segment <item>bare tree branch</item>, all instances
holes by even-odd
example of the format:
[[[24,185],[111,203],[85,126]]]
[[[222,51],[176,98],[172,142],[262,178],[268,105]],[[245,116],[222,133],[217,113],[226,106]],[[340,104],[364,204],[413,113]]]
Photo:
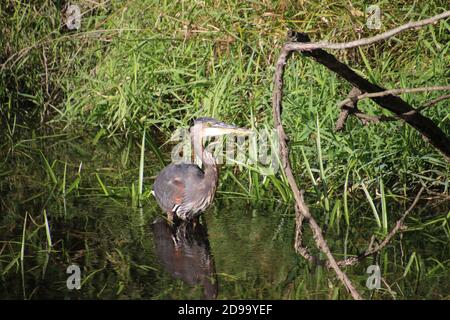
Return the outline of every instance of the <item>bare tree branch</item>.
[[[431,144],[444,155],[446,160],[450,162],[450,140],[440,128],[430,119],[420,114],[409,104],[399,97],[391,94],[384,96],[370,98],[377,104],[393,113],[399,118],[417,130],[423,137],[427,141]],[[375,84],[374,84],[360,76],[345,64],[340,62],[332,55],[321,49],[309,51],[302,51],[303,55],[311,57],[318,62],[339,75],[363,92],[373,93],[387,90]],[[290,31],[289,37],[291,41],[308,42],[309,38],[306,34],[298,32]],[[379,119],[361,114],[354,114],[362,118],[367,118],[368,121],[379,121]],[[290,54],[289,47],[284,46],[283,50],[286,54]]]
[[[433,86],[429,87],[408,88],[396,89],[392,89],[379,92],[368,93],[364,93],[356,96],[350,97],[344,100],[337,105],[341,107],[348,104],[355,100],[359,101],[363,99],[370,98],[381,97],[389,95],[399,95],[405,93],[427,92],[434,91],[445,91],[450,90],[450,86]],[[417,113],[418,109],[410,112],[412,113]]]
[[[375,36],[361,39],[345,43],[331,43],[324,41],[319,42],[315,43],[305,43],[291,42],[286,44],[284,48],[288,51],[300,51],[320,49],[336,49],[340,50],[363,46],[367,45],[390,38],[395,35],[404,31],[415,28],[419,28],[426,25],[433,24],[440,20],[445,18],[450,17],[450,10],[444,12],[440,14],[427,19],[417,21],[408,23]]]
[[[358,96],[361,95],[361,91],[357,88],[353,87],[349,93],[348,96],[348,102],[346,103],[342,103],[342,105],[340,105],[341,109],[338,119],[336,123],[335,131],[341,131],[344,127],[347,119],[350,114],[354,113],[357,109],[357,99],[354,99]]]
[[[439,15],[423,20],[406,24],[376,36],[347,43],[339,43],[333,44],[325,42],[311,43],[298,43],[302,42],[309,42],[308,35],[292,32],[287,36],[294,42],[289,42],[284,45],[276,64],[272,102],[274,123],[280,143],[280,155],[283,169],[293,193],[296,204],[296,230],[295,247],[298,252],[310,262],[314,259],[302,244],[302,227],[303,219],[307,220],[317,246],[326,256],[328,266],[334,270],[337,276],[354,299],[361,300],[361,296],[345,273],[340,269],[340,265],[351,265],[350,259],[356,259],[354,263],[358,262],[358,257],[348,259],[338,263],[333,256],[323,235],[322,230],[310,212],[308,206],[304,203],[303,191],[300,191],[295,180],[289,160],[289,151],[287,143],[288,139],[281,122],[283,86],[283,79],[286,63],[293,51],[300,51],[307,56],[311,56],[317,61],[343,77],[361,91],[372,93],[386,90],[360,77],[347,66],[341,63],[333,56],[319,48],[338,49],[344,49],[366,45],[387,39],[399,33],[412,28],[416,28],[437,22],[439,20],[450,16],[450,10]],[[448,139],[438,127],[429,119],[417,113],[415,109],[398,97],[393,96],[392,93],[380,94],[371,98],[380,105],[394,113],[417,130],[450,159],[450,144]],[[403,221],[416,204],[424,188],[422,188],[412,205],[381,244],[374,247],[370,245],[363,256],[369,255],[382,249],[403,226]],[[342,125],[350,112],[343,110],[340,117]],[[356,99],[350,100],[346,103],[353,103],[348,107],[356,110]],[[413,114],[406,114],[413,111]]]
[[[334,270],[339,280],[343,283],[345,287],[350,293],[355,300],[362,300],[361,296],[345,273],[340,269],[327,244],[324,238],[320,227],[310,213],[308,208],[304,201],[303,194],[299,189],[294,178],[289,159],[289,150],[287,144],[287,137],[283,128],[281,119],[283,84],[283,77],[286,62],[290,55],[290,51],[283,49],[277,62],[274,79],[273,104],[273,116],[280,144],[280,156],[282,161],[282,165],[296,202],[296,214],[304,216],[300,220],[300,229],[303,219],[308,219],[308,224],[312,231],[314,239],[318,248],[326,255],[330,265]]]
[[[304,216],[301,212],[297,206],[296,207],[296,223],[295,238],[295,242],[294,247],[297,253],[298,253],[307,260],[307,261],[312,262],[314,261],[314,257],[313,257],[305,246],[304,247],[302,242],[303,236],[303,231],[302,227],[304,218]]]
[[[422,106],[423,107],[417,108],[417,111],[420,111],[424,109],[432,106],[446,99],[450,98],[450,94],[445,94],[429,101]]]
[[[341,109],[339,117],[336,123],[335,131],[341,131],[344,127],[347,119],[350,114],[358,118],[365,124],[371,123],[387,122],[401,120],[398,116],[388,116],[380,115],[382,116],[369,115],[360,111],[357,107],[357,102],[363,99],[378,97],[389,95],[396,95],[404,93],[423,92],[433,91],[450,90],[450,86],[435,86],[431,87],[410,88],[400,89],[394,89],[371,93],[362,94],[356,87],[353,87],[348,96],[345,100],[341,101],[338,105]],[[450,94],[447,94],[431,100],[422,106],[408,113],[410,115],[414,113],[417,113],[426,108],[430,107],[443,100],[450,98]],[[357,89],[359,93],[355,94],[355,93]]]
[[[338,104],[341,108],[341,112],[338,119],[336,123],[336,131],[342,130],[345,125],[348,115],[352,115],[360,119],[364,124],[372,123],[387,122],[401,120],[398,116],[390,116],[380,115],[382,116],[369,115],[359,110],[356,105],[357,101],[361,100],[361,94],[359,100],[354,97],[350,98],[351,91],[349,97]],[[417,113],[436,104],[441,101],[450,98],[450,94],[446,94],[431,100],[426,103],[422,106],[414,110],[414,112]],[[441,87],[427,87],[432,90],[424,90],[427,88],[414,88],[417,89],[422,89],[424,91],[428,91],[441,90],[438,88],[449,88],[444,90],[450,90],[450,86],[445,87],[443,86]],[[398,91],[403,89],[395,89],[393,90],[387,90],[379,93],[380,94],[396,90]],[[364,98],[370,98],[369,94],[366,94]],[[418,92],[422,91],[422,90],[418,90],[413,92]],[[402,90],[408,90],[407,88]],[[405,93],[406,91],[402,92]],[[414,91],[407,91],[412,92]]]

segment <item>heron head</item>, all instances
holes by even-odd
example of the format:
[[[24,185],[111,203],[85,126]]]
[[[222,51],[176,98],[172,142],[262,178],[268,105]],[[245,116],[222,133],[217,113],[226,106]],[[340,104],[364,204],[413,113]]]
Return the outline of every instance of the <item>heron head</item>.
[[[191,128],[191,133],[197,133],[201,137],[220,136],[230,134],[237,135],[235,136],[249,135],[252,131],[252,130],[224,123],[213,118],[205,117],[197,118],[194,122]]]

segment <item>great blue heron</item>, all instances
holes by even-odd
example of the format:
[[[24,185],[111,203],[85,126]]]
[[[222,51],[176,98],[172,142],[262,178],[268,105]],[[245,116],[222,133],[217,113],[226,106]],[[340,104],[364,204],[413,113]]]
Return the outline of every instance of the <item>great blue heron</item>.
[[[252,132],[249,129],[241,128],[218,121],[212,118],[198,118],[194,122],[190,129],[190,135],[193,146],[194,153],[200,157],[203,168],[191,163],[173,163],[163,169],[156,178],[153,188],[153,192],[159,205],[168,214],[170,221],[175,215],[182,220],[191,220],[196,217],[208,207],[212,203],[216,190],[218,179],[218,171],[216,162],[212,154],[203,148],[203,138],[210,136],[219,136],[228,134],[241,135],[246,135]]]

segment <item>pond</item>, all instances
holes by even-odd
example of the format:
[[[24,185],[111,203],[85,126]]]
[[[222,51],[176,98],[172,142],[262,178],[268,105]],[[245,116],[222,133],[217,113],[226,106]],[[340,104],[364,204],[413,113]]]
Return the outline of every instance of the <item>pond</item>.
[[[1,215],[0,220],[0,299],[301,299],[351,299],[333,273],[320,265],[315,266],[308,263],[293,250],[295,223],[293,204],[274,200],[254,202],[230,191],[234,187],[221,182],[216,199],[197,225],[169,225],[150,193],[154,176],[162,167],[149,150],[145,170],[145,199],[140,207],[135,204],[139,163],[139,145],[124,137],[108,139],[108,143],[82,134],[74,136],[48,134],[21,140],[5,151],[6,157],[0,170]],[[449,201],[436,200],[420,203],[407,223],[409,228],[376,257],[370,257],[358,265],[343,269],[366,299],[448,299],[450,295],[450,260],[448,226]],[[341,258],[363,252],[375,228],[367,204],[361,199],[351,199],[352,221],[349,227],[343,222],[327,230],[326,237],[335,256]],[[375,291],[366,287],[369,265],[379,265],[382,277],[381,288]],[[411,203],[391,201],[389,208],[391,226]],[[317,253],[311,234],[306,227],[304,238],[312,253]],[[311,212],[322,222],[323,211],[319,205],[311,203]]]

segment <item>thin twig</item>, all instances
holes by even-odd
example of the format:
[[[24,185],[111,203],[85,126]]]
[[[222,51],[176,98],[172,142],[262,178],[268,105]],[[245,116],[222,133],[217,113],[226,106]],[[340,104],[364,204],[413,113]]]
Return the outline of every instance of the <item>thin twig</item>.
[[[331,43],[324,41],[313,43],[306,43],[290,42],[285,45],[285,49],[288,51],[301,51],[319,49],[336,49],[340,50],[369,45],[375,43],[379,41],[385,40],[397,34],[407,30],[421,27],[426,25],[433,24],[440,20],[445,18],[450,17],[450,10],[444,12],[440,14],[427,19],[421,20],[414,22],[410,22],[393,29],[387,31],[378,35],[372,37],[359,39],[357,40],[345,43]]]
[[[396,223],[392,230],[390,232],[380,244],[375,246],[369,253],[369,255],[381,250],[382,249],[387,245],[396,234],[398,231],[404,228],[404,221],[409,214],[411,213],[418,202],[425,188],[423,187],[422,187],[417,194],[413,202],[410,206]]]
[[[394,89],[371,93],[366,93],[362,94],[360,90],[358,94],[357,95],[355,90],[359,90],[354,86],[345,100],[341,101],[338,105],[342,110],[336,123],[336,131],[342,130],[349,115],[357,116],[365,125],[371,122],[375,123],[401,120],[398,116],[388,116],[380,115],[382,116],[369,115],[357,109],[357,102],[363,99],[368,98],[382,97],[388,95],[397,95],[405,93],[424,92],[433,91],[450,90],[450,86],[435,86],[431,87],[410,88],[398,89]],[[406,113],[406,115],[410,115],[414,113],[417,113],[426,108],[430,107],[443,100],[450,98],[450,94],[447,94],[431,100],[422,106],[410,112]]]
[[[385,279],[382,277],[381,276],[381,281],[383,282],[386,287],[388,291],[394,299],[395,299],[395,298],[397,294],[396,292],[392,290],[392,289]]]
[[[429,87],[408,88],[396,89],[392,89],[379,92],[368,93],[364,93],[357,96],[347,98],[338,104],[339,107],[349,104],[355,100],[359,101],[363,99],[370,98],[381,97],[389,95],[399,95],[405,93],[429,92],[434,91],[446,91],[450,90],[450,86],[431,86]],[[405,115],[409,115],[418,111],[419,110],[414,110]]]
[[[432,106],[443,100],[448,99],[450,98],[450,94],[445,94],[429,101],[422,106],[423,107],[417,108],[417,111],[420,111],[424,109]]]
[[[348,103],[342,104],[340,113],[337,122],[336,121],[335,131],[341,131],[344,127],[348,116],[358,110],[357,107],[357,103],[358,101],[354,98],[361,94],[361,92],[357,87],[353,87],[349,93],[348,96]]]
[[[344,102],[350,99],[346,99],[338,104],[342,108],[341,113],[337,121],[336,126],[336,131],[342,130],[345,124],[347,117],[343,118],[343,113],[346,112],[347,116],[351,115],[358,117],[365,125],[371,122],[376,123],[383,122],[387,122],[401,120],[398,116],[390,116],[380,115],[382,116],[369,115],[363,112],[356,108],[356,102],[353,98],[349,104]],[[429,101],[420,107],[409,113],[410,114],[419,112],[425,109],[433,106],[443,100],[450,98],[450,94],[446,94],[438,97]],[[438,91],[440,87],[428,87],[430,88],[434,88]],[[414,88],[417,89],[426,89],[425,88]],[[370,98],[368,94],[365,98]],[[450,86],[442,88],[449,88],[450,91]],[[418,92],[422,90],[420,90],[413,92]],[[397,90],[402,90],[400,89],[394,89]],[[383,91],[382,93],[388,91]],[[405,93],[406,91],[402,92]]]
[[[407,216],[411,213],[418,202],[422,194],[425,189],[426,188],[422,187],[417,194],[409,208],[405,212],[402,216],[396,223],[389,233],[380,244],[376,245],[369,245],[366,251],[358,256],[345,259],[337,262],[339,266],[349,266],[353,265],[370,256],[382,250],[392,239],[397,233],[405,228],[404,223]]]

